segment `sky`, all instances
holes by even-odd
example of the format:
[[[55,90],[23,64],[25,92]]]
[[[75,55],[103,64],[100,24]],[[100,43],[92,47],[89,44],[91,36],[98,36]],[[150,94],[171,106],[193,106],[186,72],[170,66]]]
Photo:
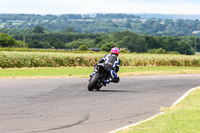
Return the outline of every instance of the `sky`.
[[[102,13],[131,13],[129,14],[136,13],[143,13],[147,14],[148,13],[171,14],[200,14],[200,0],[0,0],[0,13],[12,13],[19,14],[17,13],[32,14],[52,14],[56,15],[61,14],[81,14]]]

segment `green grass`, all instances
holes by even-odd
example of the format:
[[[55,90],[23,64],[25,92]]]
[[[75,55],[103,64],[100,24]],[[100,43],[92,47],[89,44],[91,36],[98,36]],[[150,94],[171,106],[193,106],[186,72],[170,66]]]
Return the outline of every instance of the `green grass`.
[[[45,68],[14,68],[4,69],[0,69],[0,77],[88,77],[88,75],[92,73],[93,69],[93,67],[65,67],[51,68],[47,68],[43,67]],[[138,75],[157,74],[177,74],[196,73],[200,73],[200,68],[198,67],[120,67],[119,76],[125,76]]]
[[[172,108],[167,108],[165,109],[165,113],[151,120],[138,125],[134,127],[117,132],[118,133],[199,133],[200,131],[200,89],[197,89],[191,93],[182,101],[174,107]]]
[[[65,68],[59,67],[57,68],[18,68],[4,69],[0,69],[0,77],[24,77],[41,76],[61,76],[59,77],[66,76],[77,76],[77,75],[81,76],[88,75],[90,73],[92,73],[92,69],[94,68],[88,67],[67,67]]]

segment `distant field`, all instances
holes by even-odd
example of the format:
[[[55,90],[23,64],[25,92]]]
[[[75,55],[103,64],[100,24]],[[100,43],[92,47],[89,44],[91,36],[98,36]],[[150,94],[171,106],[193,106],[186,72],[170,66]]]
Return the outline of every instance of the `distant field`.
[[[106,53],[74,53],[68,52],[64,53],[58,52],[20,52],[4,51],[0,51],[0,67],[3,68],[11,68],[16,67],[14,68],[31,67],[73,67],[71,66],[77,67],[75,66],[91,67],[98,62],[99,59],[103,57]],[[192,67],[199,67],[200,65],[200,56],[198,55],[189,56],[185,55],[163,54],[125,54],[121,53],[119,57],[121,60],[121,66],[171,66]]]

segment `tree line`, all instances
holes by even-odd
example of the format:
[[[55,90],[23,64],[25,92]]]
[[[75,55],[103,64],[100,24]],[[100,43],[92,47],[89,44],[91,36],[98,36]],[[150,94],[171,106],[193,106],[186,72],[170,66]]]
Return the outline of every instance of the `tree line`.
[[[143,53],[146,52],[155,52],[159,53],[171,52],[185,54],[190,55],[194,54],[195,48],[195,36],[181,36],[183,37],[175,36],[162,36],[142,35],[129,31],[119,31],[112,33],[76,33],[73,28],[68,27],[64,30],[58,31],[53,31],[47,30],[41,26],[37,26],[32,29],[26,34],[15,34],[9,35],[5,33],[0,33],[0,47],[23,47],[32,48],[65,49],[78,49],[82,46],[82,49],[94,48],[98,48],[104,51],[109,51],[111,47],[116,46],[120,48],[124,48],[131,52]],[[199,38],[196,38],[196,50],[200,52],[200,42]]]
[[[15,34],[16,30],[6,30],[9,29],[21,29],[21,32],[25,33],[29,31],[28,29],[31,29],[38,25],[39,25],[49,30],[62,30],[68,27],[73,28],[75,32],[80,33],[109,33],[119,31],[126,31],[128,30],[139,34],[143,34],[161,36],[189,36],[193,35],[193,31],[200,31],[200,22],[198,19],[194,20],[184,19],[170,19],[148,18],[141,18],[140,16],[132,14],[75,14],[53,15],[45,15],[23,14],[0,14],[0,32],[9,32],[9,34]]]

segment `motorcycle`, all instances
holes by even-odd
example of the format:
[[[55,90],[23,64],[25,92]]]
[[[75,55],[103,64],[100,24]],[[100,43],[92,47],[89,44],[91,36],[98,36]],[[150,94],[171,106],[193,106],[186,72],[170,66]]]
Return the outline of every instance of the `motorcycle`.
[[[89,80],[88,89],[89,91],[93,91],[94,89],[99,90],[104,86],[107,84],[105,83],[104,82],[104,81],[110,79],[110,75],[109,74],[104,67],[104,64],[103,63],[99,63],[97,64],[96,64],[95,68],[94,73]]]

